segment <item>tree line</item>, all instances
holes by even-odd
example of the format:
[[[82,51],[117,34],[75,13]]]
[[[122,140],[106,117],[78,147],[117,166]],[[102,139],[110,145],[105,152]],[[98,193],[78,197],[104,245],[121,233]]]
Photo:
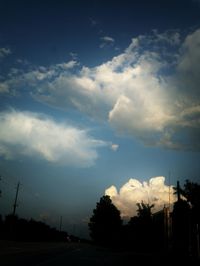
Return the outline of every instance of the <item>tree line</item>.
[[[40,242],[41,241],[68,241],[69,237],[68,233],[64,231],[60,231],[55,228],[51,227],[45,223],[40,221],[37,221],[33,219],[28,220],[26,219],[20,218],[16,215],[11,214],[6,216],[5,216],[4,220],[0,214],[0,239],[8,240],[23,241],[36,241]]]
[[[94,209],[88,225],[90,231],[90,235],[94,243],[102,245],[116,246],[128,248],[137,251],[147,252],[162,251],[173,252],[176,254],[184,254],[190,256],[200,256],[200,184],[186,180],[183,187],[181,188],[178,181],[176,187],[174,187],[174,193],[177,194],[177,200],[173,205],[173,211],[169,211],[169,207],[164,206],[160,212],[154,213],[152,211],[154,205],[147,204],[143,202],[137,204],[137,214],[133,217],[131,217],[127,224],[123,224],[120,212],[114,204],[109,196],[102,196]]]

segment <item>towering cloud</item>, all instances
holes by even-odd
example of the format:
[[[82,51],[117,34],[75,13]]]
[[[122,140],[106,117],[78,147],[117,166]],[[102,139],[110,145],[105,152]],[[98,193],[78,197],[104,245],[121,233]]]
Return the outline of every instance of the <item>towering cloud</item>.
[[[165,185],[165,177],[155,177],[151,178],[148,182],[141,182],[136,179],[131,179],[120,188],[118,193],[116,186],[109,187],[105,190],[105,194],[110,196],[113,202],[120,211],[122,217],[131,217],[136,215],[137,206],[136,203],[140,203],[143,201],[144,203],[155,204],[153,211],[154,212],[161,210],[165,206],[169,206],[169,198],[171,205],[175,200],[175,196],[173,193],[173,187]]]

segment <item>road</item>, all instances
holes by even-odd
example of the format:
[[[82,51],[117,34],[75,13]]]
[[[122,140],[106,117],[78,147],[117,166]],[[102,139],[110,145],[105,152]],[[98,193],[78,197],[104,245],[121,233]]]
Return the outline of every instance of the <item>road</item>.
[[[125,251],[110,250],[105,248],[95,246],[87,244],[77,243],[7,243],[3,245],[0,243],[0,265],[3,266],[66,266],[101,266],[114,266],[121,265],[119,266],[133,265],[137,266],[146,265],[156,265],[163,266],[176,265],[178,264],[160,256],[159,255],[155,256],[145,254],[141,254]],[[196,265],[194,264],[187,264],[188,265]]]

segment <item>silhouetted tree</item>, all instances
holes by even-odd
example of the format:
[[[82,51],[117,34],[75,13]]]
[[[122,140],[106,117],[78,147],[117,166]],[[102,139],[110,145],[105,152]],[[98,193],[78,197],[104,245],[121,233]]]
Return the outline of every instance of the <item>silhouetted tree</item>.
[[[146,204],[143,202],[139,203],[137,203],[138,208],[137,211],[137,216],[132,217],[129,222],[128,224],[129,228],[129,233],[128,240],[134,249],[137,249],[145,251],[150,250],[152,246],[153,228],[152,216],[152,212],[151,209],[155,206],[153,205]]]
[[[68,237],[68,236],[67,232],[57,230],[42,222],[33,220],[33,219],[28,220],[20,218],[11,214],[6,216],[4,221],[2,221],[2,226],[1,224],[3,234],[0,235],[1,240],[2,239],[7,239],[25,241],[67,241]]]
[[[185,197],[187,201],[191,206],[192,213],[194,221],[195,222],[199,224],[200,224],[200,185],[196,183],[192,182],[186,179],[183,190],[182,188],[181,190],[181,194]]]
[[[122,222],[122,220],[120,216],[120,212],[112,202],[109,196],[103,196],[97,204],[95,209],[93,210],[93,214],[88,225],[89,225],[90,233],[91,238],[96,242],[102,244],[109,244],[114,243],[119,239],[121,230]]]
[[[200,253],[199,247],[200,239],[200,234],[199,230],[200,226],[200,185],[196,183],[186,180],[184,184],[183,188],[179,187],[179,193],[183,196],[185,200],[182,200],[176,203],[174,207],[174,215],[176,214],[174,218],[174,224],[177,225],[174,231],[175,236],[175,240],[177,240],[177,233],[179,233],[178,238],[178,244],[179,248],[187,250],[190,254],[197,255]],[[175,189],[175,193],[177,193],[177,186]],[[179,210],[177,215],[177,209],[179,205]],[[185,209],[183,209],[183,204],[185,205]],[[181,246],[185,243],[184,247]]]
[[[189,250],[189,234],[190,226],[189,222],[190,216],[190,207],[186,200],[181,199],[174,203],[173,213],[172,214],[173,238],[174,248],[177,254],[181,254],[182,253],[187,254]]]
[[[174,205],[173,216],[173,233],[174,247],[177,253],[194,255],[200,252],[199,247],[200,235],[199,237],[200,215],[200,185],[196,183],[186,180],[182,188],[177,181],[177,187],[174,188],[175,192],[178,196],[177,203],[176,201]]]
[[[137,212],[138,216],[139,217],[144,220],[147,221],[151,220],[152,216],[152,212],[151,210],[154,206],[154,204],[151,205],[147,204],[146,204],[142,201],[141,203],[137,203],[138,208]]]

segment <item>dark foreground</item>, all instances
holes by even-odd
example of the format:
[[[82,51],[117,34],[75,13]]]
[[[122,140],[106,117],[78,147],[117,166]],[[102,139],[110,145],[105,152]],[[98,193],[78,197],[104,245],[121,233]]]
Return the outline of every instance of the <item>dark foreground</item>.
[[[81,243],[26,243],[2,241],[0,243],[0,265],[3,266],[51,266],[79,266],[86,265],[97,266],[101,265],[103,266],[120,265],[124,266],[129,265],[141,266],[139,265],[160,265],[158,266],[167,265],[200,265],[198,261],[193,260],[192,258],[184,259],[179,259],[181,258],[174,259],[170,257],[159,254],[148,254],[136,253],[128,251],[111,250],[109,249]]]

